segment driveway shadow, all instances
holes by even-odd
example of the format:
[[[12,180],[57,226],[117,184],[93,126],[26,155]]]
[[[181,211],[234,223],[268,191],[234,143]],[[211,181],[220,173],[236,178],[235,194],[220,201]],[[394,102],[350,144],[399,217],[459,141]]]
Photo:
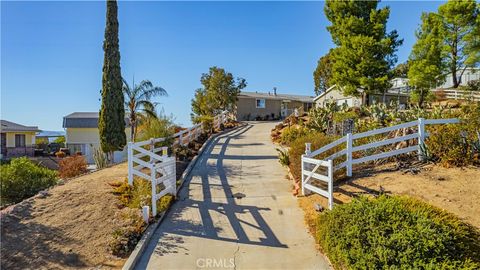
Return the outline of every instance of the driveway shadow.
[[[189,254],[189,250],[184,247],[182,237],[196,237],[236,243],[282,248],[287,248],[288,246],[280,242],[264,218],[261,214],[272,210],[268,208],[264,208],[253,205],[243,205],[237,204],[236,200],[241,199],[243,194],[234,194],[232,190],[233,185],[229,183],[228,177],[238,172],[241,168],[231,165],[224,165],[224,160],[229,159],[254,160],[259,159],[273,159],[278,157],[257,155],[253,156],[239,156],[225,155],[231,140],[241,138],[253,126],[247,125],[215,138],[207,147],[200,157],[185,184],[178,194],[178,199],[172,207],[163,222],[157,230],[151,240],[156,246],[151,245],[146,250],[144,256],[149,257],[154,253],[161,256],[172,253],[180,253]],[[250,238],[243,227],[248,227],[264,237]],[[201,195],[191,199],[190,192],[198,192],[201,187]],[[217,197],[212,196],[212,192],[223,194],[225,196]],[[212,153],[215,149],[218,154]]]

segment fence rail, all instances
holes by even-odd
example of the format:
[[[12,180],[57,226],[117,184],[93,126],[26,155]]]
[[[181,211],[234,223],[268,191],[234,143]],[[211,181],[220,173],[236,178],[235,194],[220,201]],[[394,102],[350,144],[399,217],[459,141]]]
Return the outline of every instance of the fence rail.
[[[480,92],[476,91],[469,91],[453,89],[435,89],[437,90],[433,90],[433,92],[439,94],[444,93],[446,99],[465,100],[480,101]]]
[[[426,119],[420,118],[417,120],[392,126],[355,134],[349,133],[345,136],[312,152],[310,143],[306,143],[306,150],[301,159],[302,179],[302,194],[305,195],[308,191],[312,191],[328,198],[330,210],[333,206],[333,181],[334,173],[342,168],[346,168],[346,175],[352,177],[352,165],[394,156],[417,151],[420,160],[422,158],[421,151],[421,147],[425,143],[425,139],[428,135],[425,130],[425,125],[459,123],[459,120],[455,118],[449,119]],[[407,142],[405,147],[401,147],[390,151],[367,155],[356,159],[353,158],[353,153],[359,151],[363,151],[382,146],[397,144],[397,148],[401,142]],[[403,135],[385,139],[373,141],[362,144],[354,144],[355,140],[381,134],[389,133],[403,129]],[[330,150],[343,144],[345,145],[344,149],[338,151],[323,159],[315,159],[315,157],[325,153]],[[322,189],[311,184],[312,178],[327,183],[327,189]],[[345,156],[345,160],[339,164],[335,164],[334,159]],[[319,168],[323,171],[318,172]]]
[[[176,160],[174,155],[168,156],[168,146],[157,146],[158,144],[169,140],[173,140],[171,146],[178,145],[187,145],[196,139],[205,131],[202,124],[197,124],[187,129],[182,130],[166,138],[153,138],[139,142],[128,142],[128,184],[133,185],[134,176],[140,177],[152,183],[152,215],[157,216],[156,202],[163,196],[169,194],[176,195]],[[227,112],[225,111],[213,117],[213,127],[219,129],[228,119]]]

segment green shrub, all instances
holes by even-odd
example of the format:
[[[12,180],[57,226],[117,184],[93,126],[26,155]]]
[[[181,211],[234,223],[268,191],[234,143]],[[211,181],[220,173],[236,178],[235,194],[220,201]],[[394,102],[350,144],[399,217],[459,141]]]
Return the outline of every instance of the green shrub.
[[[128,185],[128,180],[119,183],[113,184],[114,188],[113,194],[117,195],[122,205],[131,208],[141,209],[142,207],[147,205],[151,207],[151,183],[143,178],[135,177],[134,179],[133,186]],[[165,211],[173,200],[173,196],[169,194],[163,196],[160,200],[157,200],[157,214]],[[157,190],[158,194],[161,190]]]
[[[430,134],[426,141],[427,146],[434,159],[438,160],[443,166],[455,166],[476,165],[480,165],[480,150],[478,146],[480,143],[480,106],[478,103],[464,106],[454,114],[450,113],[449,117],[457,117],[461,119],[461,124],[452,124],[428,126],[427,129]]]
[[[318,219],[317,226],[317,238],[322,249],[336,268],[341,269],[480,269],[480,237],[478,232],[472,227],[462,222],[453,215],[415,199],[404,197],[388,197],[383,195],[378,198],[370,200],[366,198],[355,199],[350,203],[336,206],[333,210],[321,214]]]
[[[193,119],[193,121],[195,124],[202,123],[203,127],[203,130],[209,132],[209,133],[212,132],[213,128],[214,117],[212,116],[205,115],[201,116],[198,116]]]
[[[308,133],[308,129],[305,128],[300,126],[293,126],[291,127],[287,127],[283,129],[281,134],[280,137],[280,143],[284,145],[288,145],[295,140],[300,137],[304,136]]]
[[[346,120],[351,119],[355,120],[358,119],[358,114],[354,111],[342,111],[334,114],[333,118],[334,122],[341,123]]]
[[[313,151],[338,139],[337,137],[329,136],[319,132],[310,132],[303,136],[298,138],[290,144],[288,154],[290,162],[289,168],[293,176],[297,181],[301,179],[301,157],[305,152],[305,143],[311,143],[311,147],[312,151]],[[337,146],[330,150],[326,153],[315,158],[325,158],[333,153],[342,149]]]
[[[55,171],[36,165],[26,157],[11,159],[10,164],[0,165],[1,206],[3,205],[20,202],[24,199],[34,195],[40,191],[56,184],[57,178],[57,174]]]
[[[138,141],[143,141],[148,140],[152,138],[166,138],[174,134],[174,127],[173,122],[171,118],[166,116],[161,115],[156,118],[149,118],[144,120],[140,125],[137,132],[138,134],[135,140]],[[167,140],[157,145],[163,146],[170,145],[172,141],[171,140]]]

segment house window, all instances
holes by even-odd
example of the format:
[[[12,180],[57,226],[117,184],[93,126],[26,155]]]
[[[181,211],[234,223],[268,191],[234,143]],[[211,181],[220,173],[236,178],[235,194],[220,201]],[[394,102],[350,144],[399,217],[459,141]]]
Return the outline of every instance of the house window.
[[[70,154],[74,154],[78,152],[81,152],[84,156],[85,154],[85,144],[68,144],[68,148],[70,152]]]
[[[24,147],[26,146],[25,141],[25,134],[15,134],[15,147]]]
[[[265,108],[265,99],[256,99],[256,108]]]

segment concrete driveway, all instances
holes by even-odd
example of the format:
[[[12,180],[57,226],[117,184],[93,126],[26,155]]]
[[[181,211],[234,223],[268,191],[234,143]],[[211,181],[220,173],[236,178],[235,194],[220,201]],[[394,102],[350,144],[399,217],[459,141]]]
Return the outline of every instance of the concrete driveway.
[[[277,153],[270,139],[270,131],[276,123],[249,123],[247,125],[217,137],[207,148],[200,158],[179,194],[179,200],[173,205],[164,221],[157,230],[137,265],[137,269],[299,269],[330,269],[324,257],[316,250],[313,237],[308,233],[303,221],[303,214],[291,192],[291,183],[285,179],[286,172],[277,161]]]

